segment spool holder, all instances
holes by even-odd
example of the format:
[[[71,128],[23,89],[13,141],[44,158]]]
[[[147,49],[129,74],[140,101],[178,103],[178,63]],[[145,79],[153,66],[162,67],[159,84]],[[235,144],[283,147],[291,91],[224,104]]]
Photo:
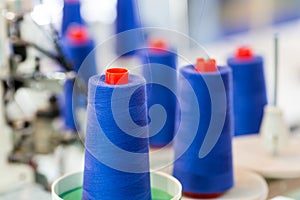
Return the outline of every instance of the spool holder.
[[[150,176],[151,178],[151,188],[154,188],[159,189],[167,193],[172,196],[172,200],[180,200],[181,198],[182,187],[179,181],[170,175],[167,174],[162,172],[152,172]],[[83,173],[81,172],[77,172],[75,173],[69,174],[62,177],[55,181],[52,185],[52,200],[64,200],[59,196],[67,192],[81,187],[83,182]],[[79,199],[73,199],[76,200],[81,200],[81,198]]]
[[[290,134],[288,127],[284,119],[283,115],[283,111],[277,106],[278,102],[278,56],[279,58],[278,49],[278,35],[274,33],[274,92],[273,105],[267,105],[264,110],[264,115],[261,126],[260,130],[261,136],[265,146],[265,149],[269,152],[274,156],[279,156],[280,152],[285,148],[286,148],[288,143],[288,139]]]

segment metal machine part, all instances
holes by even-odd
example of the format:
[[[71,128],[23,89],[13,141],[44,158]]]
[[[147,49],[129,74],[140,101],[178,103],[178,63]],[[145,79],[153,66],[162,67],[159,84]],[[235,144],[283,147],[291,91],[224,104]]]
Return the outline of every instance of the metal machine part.
[[[12,131],[10,127],[8,127],[6,121],[4,117],[4,110],[3,101],[0,101],[1,102],[0,107],[0,118],[1,134],[0,147],[1,145],[0,152],[0,166],[1,170],[0,172],[2,179],[1,177],[0,184],[0,193],[18,187],[22,186],[29,183],[33,182],[34,179],[33,170],[29,165],[8,163],[7,158],[9,154],[13,147],[11,139]],[[3,96],[3,86],[1,83],[0,88],[0,98],[4,97]]]
[[[61,92],[65,81],[69,79],[75,79],[76,75],[68,61],[65,57],[61,47],[59,35],[51,24],[46,31],[40,33],[47,35],[49,41],[53,46],[52,50],[44,47],[37,42],[29,40],[23,38],[23,32],[27,27],[26,20],[32,20],[30,13],[34,4],[34,0],[7,0],[5,1],[0,1],[0,107],[0,126],[3,130],[3,136],[0,142],[2,149],[0,149],[0,166],[2,173],[0,172],[1,177],[0,184],[0,193],[4,192],[27,183],[34,182],[34,179],[48,190],[51,182],[63,173],[67,171],[71,167],[65,162],[58,162],[55,164],[57,169],[57,174],[46,173],[42,166],[50,166],[47,164],[52,163],[51,159],[36,159],[40,157],[58,157],[63,161],[59,152],[61,143],[67,148],[75,143],[80,143],[76,134],[64,134],[62,128],[55,123],[59,115],[58,99],[56,99],[56,95]],[[74,153],[80,156],[84,150],[80,149]],[[51,70],[43,70],[45,66]],[[44,28],[38,27],[41,31]],[[68,154],[69,151],[63,154]],[[74,137],[67,137],[70,135]]]

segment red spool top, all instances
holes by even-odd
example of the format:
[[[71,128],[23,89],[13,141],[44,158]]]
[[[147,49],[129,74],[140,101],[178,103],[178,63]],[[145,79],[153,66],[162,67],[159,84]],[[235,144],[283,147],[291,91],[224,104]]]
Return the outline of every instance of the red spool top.
[[[168,49],[168,45],[166,41],[162,39],[153,39],[149,41],[149,47],[152,52],[160,53],[164,52]]]
[[[82,44],[86,43],[89,39],[89,35],[87,30],[86,27],[85,27],[81,25],[72,25],[68,27],[67,32],[67,36],[70,41],[75,44]]]
[[[253,57],[253,52],[251,48],[246,46],[242,46],[244,47],[239,47],[236,51],[235,57],[238,59],[252,59]]]
[[[198,58],[195,65],[195,71],[200,72],[216,72],[217,70],[217,65],[215,59],[210,59],[206,60],[202,58]]]
[[[118,85],[127,84],[129,81],[129,73],[127,69],[123,68],[111,68],[106,70],[105,78],[105,82],[108,84],[114,85]]]

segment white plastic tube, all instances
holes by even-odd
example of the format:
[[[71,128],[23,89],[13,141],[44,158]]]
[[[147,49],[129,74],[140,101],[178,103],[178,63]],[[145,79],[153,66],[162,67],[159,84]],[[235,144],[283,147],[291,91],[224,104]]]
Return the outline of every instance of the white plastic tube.
[[[275,156],[277,156],[286,146],[288,144],[289,130],[284,119],[282,110],[280,108],[273,106],[266,106],[264,110],[264,115],[260,131],[263,143],[267,151],[271,153]]]

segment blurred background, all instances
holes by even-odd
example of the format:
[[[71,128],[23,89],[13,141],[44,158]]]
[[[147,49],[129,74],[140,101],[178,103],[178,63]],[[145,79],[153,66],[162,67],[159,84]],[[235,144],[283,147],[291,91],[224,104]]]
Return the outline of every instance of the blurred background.
[[[278,104],[283,108],[290,129],[296,132],[300,130],[300,92],[300,61],[299,57],[300,47],[300,0],[127,0],[0,0],[0,126],[6,127],[0,133],[0,190],[0,199],[30,199],[32,193],[36,194],[35,199],[50,199],[50,187],[52,182],[64,174],[82,169],[87,84],[79,82],[76,88],[76,95],[80,97],[74,113],[72,128],[66,127],[65,120],[67,114],[73,116],[72,104],[69,111],[65,108],[72,99],[73,86],[68,91],[66,83],[71,80],[73,85],[76,75],[80,73],[74,64],[77,55],[68,55],[76,52],[70,44],[69,35],[63,33],[62,28],[65,3],[79,2],[80,6],[76,8],[76,15],[80,15],[80,24],[86,32],[70,32],[75,38],[88,37],[91,42],[86,54],[95,63],[96,73],[101,73],[109,66],[124,66],[133,67],[141,64],[136,55],[119,55],[115,50],[119,48],[117,38],[113,38],[117,33],[136,28],[143,28],[142,33],[145,38],[163,38],[183,56],[178,59],[178,68],[188,62],[194,62],[199,56],[216,58],[218,65],[226,65],[227,58],[233,55],[237,47],[245,45],[252,46],[254,53],[263,57],[269,103],[273,101],[274,75],[273,34],[280,33],[279,66],[280,79],[278,83],[279,97]],[[119,27],[120,13],[124,16],[130,16],[131,27]],[[131,7],[118,8],[118,2],[130,3]],[[123,45],[132,48],[131,40]],[[88,54],[95,49],[95,55]],[[78,66],[84,62],[85,56]],[[70,16],[75,16],[73,10]],[[14,190],[17,185],[22,186]]]

